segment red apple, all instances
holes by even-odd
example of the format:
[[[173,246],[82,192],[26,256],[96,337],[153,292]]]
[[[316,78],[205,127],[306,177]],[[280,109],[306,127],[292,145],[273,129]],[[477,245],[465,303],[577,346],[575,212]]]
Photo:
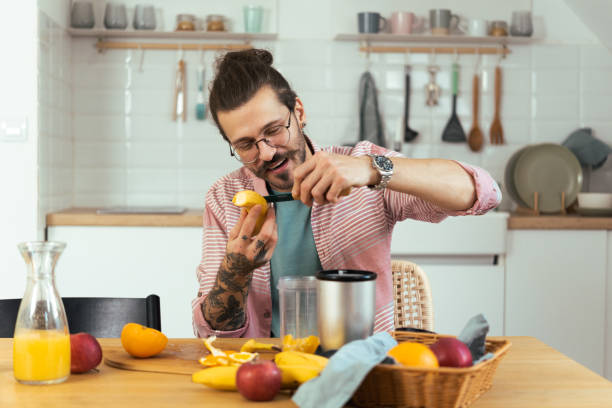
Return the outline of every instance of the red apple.
[[[257,401],[269,401],[273,399],[279,391],[281,386],[281,371],[273,361],[267,360],[248,362],[241,365],[238,370],[236,376],[236,385],[240,394],[248,400]]]
[[[470,351],[466,344],[455,338],[441,338],[434,344],[430,346],[430,348],[436,356],[441,367],[468,367],[472,366],[472,356]]]
[[[82,332],[82,333],[73,334],[70,336],[71,346],[71,373],[84,373],[98,366],[102,358],[102,350],[98,342],[95,337],[87,333]]]

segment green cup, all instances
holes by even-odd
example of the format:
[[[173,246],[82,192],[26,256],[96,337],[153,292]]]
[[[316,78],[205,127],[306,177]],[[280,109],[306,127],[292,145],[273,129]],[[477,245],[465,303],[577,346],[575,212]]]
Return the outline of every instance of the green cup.
[[[263,6],[249,5],[244,6],[244,20],[245,32],[250,33],[260,33],[262,30],[263,10]]]

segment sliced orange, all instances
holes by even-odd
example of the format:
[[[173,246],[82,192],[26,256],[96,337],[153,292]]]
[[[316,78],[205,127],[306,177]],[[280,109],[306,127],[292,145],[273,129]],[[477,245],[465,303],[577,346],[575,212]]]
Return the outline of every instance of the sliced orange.
[[[213,356],[216,356],[227,357],[227,354],[223,351],[213,346],[212,343],[216,340],[216,336],[211,336],[203,340],[205,346]]]
[[[236,352],[228,355],[229,359],[230,360],[235,363],[242,364],[253,360],[257,358],[258,354],[257,353],[245,352]]]
[[[303,352],[306,353],[314,353],[318,347],[320,343],[319,337],[312,335],[308,337],[302,338],[296,338],[294,339],[292,335],[288,333],[283,339],[283,351],[290,351],[290,350]]]
[[[198,360],[200,364],[207,367],[222,366],[226,366],[230,365],[230,361],[229,358],[220,356],[214,356],[210,354],[205,357],[203,357]]]

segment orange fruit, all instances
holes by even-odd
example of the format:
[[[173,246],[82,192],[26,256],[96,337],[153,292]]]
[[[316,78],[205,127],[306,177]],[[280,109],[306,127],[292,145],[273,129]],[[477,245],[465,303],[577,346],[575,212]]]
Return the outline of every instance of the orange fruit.
[[[403,342],[389,350],[388,355],[395,359],[399,363],[405,366],[427,368],[438,368],[439,364],[435,354],[424,344],[413,342]]]
[[[151,357],[161,352],[166,347],[168,340],[166,336],[160,331],[135,323],[128,323],[123,327],[121,335],[121,342],[124,349],[131,355],[135,357]]]
[[[253,232],[253,235],[257,234],[260,230],[265,220],[267,212],[268,206],[266,200],[258,193],[254,191],[250,190],[242,190],[235,194],[232,200],[232,203],[237,206],[246,208],[248,212],[253,206],[254,206],[259,204],[262,208],[259,216],[256,222],[256,225]]]
[[[300,338],[293,338],[292,334],[288,334],[284,336],[282,343],[283,344],[282,351],[298,351],[311,354],[315,352],[319,345],[320,341],[318,337],[313,335],[308,337]]]

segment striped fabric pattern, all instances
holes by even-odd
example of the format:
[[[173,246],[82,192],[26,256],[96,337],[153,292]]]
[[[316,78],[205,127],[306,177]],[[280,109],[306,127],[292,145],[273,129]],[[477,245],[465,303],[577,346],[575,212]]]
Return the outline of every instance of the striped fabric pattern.
[[[372,190],[366,187],[354,189],[337,204],[314,205],[311,214],[311,222],[315,244],[323,269],[352,269],[373,271],[378,274],[376,286],[376,314],[374,332],[393,330],[394,323],[390,247],[392,232],[395,223],[409,218],[436,223],[450,215],[483,214],[498,205],[501,198],[499,188],[486,171],[476,167],[458,163],[474,178],[477,192],[477,199],[473,207],[466,211],[447,211],[414,196],[389,190]],[[207,193],[203,221],[202,259],[196,271],[199,284],[199,293],[192,303],[194,332],[199,338],[214,335],[224,337],[269,337],[271,325],[270,263],[254,270],[246,307],[246,322],[242,328],[232,331],[219,331],[211,328],[202,315],[201,304],[215,283],[216,275],[224,256],[229,232],[239,219],[240,209],[232,204],[232,197],[239,191],[247,189],[254,190],[263,195],[267,195],[265,181],[256,177],[246,167],[242,167],[217,181]],[[321,150],[337,154],[360,156],[370,153],[383,154],[389,157],[402,157],[399,153],[391,151],[364,141],[353,147],[327,147],[322,149],[313,144],[315,152]]]

